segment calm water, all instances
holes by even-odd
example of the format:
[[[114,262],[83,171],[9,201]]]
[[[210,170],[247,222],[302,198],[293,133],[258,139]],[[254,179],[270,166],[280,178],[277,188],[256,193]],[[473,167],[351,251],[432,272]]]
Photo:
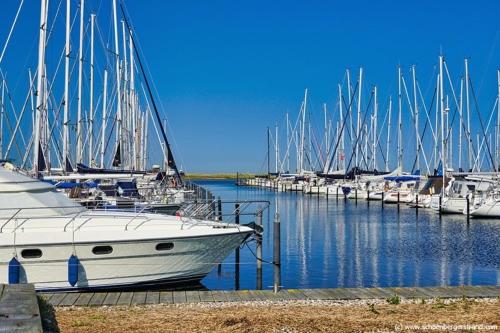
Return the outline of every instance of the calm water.
[[[264,214],[263,260],[272,261],[272,218],[277,200],[281,218],[282,284],[284,288],[368,287],[381,286],[493,285],[500,285],[500,220],[481,220],[471,219],[469,225],[463,216],[441,216],[431,211],[420,209],[417,215],[415,210],[402,205],[399,210],[395,205],[382,206],[380,202],[352,201],[338,200],[293,193],[278,193],[256,188],[236,187],[233,181],[196,181],[224,200],[242,199],[271,201],[271,209]],[[209,289],[235,289],[238,284],[235,280],[235,256],[230,254],[219,271],[215,268],[201,283]],[[256,289],[256,259],[246,246],[241,249],[239,289]],[[272,285],[272,265],[263,263],[263,289],[269,289]],[[229,212],[234,204],[226,204],[223,209]],[[242,222],[249,222],[249,217],[242,217]],[[255,242],[249,246],[255,252]]]

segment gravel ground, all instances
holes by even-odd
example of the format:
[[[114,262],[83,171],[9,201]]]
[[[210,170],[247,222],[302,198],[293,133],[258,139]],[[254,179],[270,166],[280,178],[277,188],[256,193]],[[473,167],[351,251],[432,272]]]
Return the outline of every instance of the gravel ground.
[[[386,300],[313,301],[267,301],[199,303],[172,305],[163,304],[126,307],[115,306],[87,307],[55,307],[55,319],[61,332],[244,332],[448,332],[500,332],[500,298],[476,299],[392,300],[393,305]]]

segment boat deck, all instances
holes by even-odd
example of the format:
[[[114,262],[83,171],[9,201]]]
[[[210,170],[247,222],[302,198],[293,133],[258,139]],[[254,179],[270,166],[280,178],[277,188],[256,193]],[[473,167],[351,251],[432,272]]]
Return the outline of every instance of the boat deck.
[[[205,302],[271,301],[298,300],[351,300],[374,299],[385,299],[394,295],[398,295],[403,298],[413,299],[454,298],[468,297],[473,298],[483,298],[500,297],[500,286],[461,286],[457,287],[405,287],[383,288],[342,288],[320,289],[285,289],[276,294],[269,290],[250,290],[228,291],[215,290],[177,291],[154,291],[120,292],[55,293],[38,293],[54,306],[112,306],[116,305],[125,306],[152,304],[179,304]]]

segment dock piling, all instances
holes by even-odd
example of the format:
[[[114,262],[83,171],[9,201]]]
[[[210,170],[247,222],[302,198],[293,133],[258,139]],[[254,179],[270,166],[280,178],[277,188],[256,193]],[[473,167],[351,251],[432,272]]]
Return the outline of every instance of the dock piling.
[[[274,276],[273,289],[274,293],[279,292],[281,283],[281,271],[280,248],[280,217],[278,212],[276,211],[273,226],[274,224],[273,237],[274,238],[273,245],[273,278]]]
[[[238,246],[235,251],[235,290],[239,290],[240,288],[240,281],[239,277],[240,273],[240,266],[239,268],[240,262],[240,250],[239,246]],[[240,206],[237,202],[235,205],[235,224],[239,225],[240,223]]]
[[[257,233],[256,238],[257,242],[256,243],[257,270],[256,275],[256,289],[258,290],[262,290],[262,235]],[[259,208],[256,218],[256,224],[260,226],[262,226],[262,210]]]

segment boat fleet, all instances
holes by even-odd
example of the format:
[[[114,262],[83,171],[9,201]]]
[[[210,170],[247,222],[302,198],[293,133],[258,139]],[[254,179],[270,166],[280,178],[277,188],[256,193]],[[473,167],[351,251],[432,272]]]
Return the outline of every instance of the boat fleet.
[[[255,235],[254,227],[220,221],[214,210],[213,196],[204,189],[187,182],[177,166],[167,135],[168,128],[163,111],[156,102],[156,96],[124,4],[115,0],[104,3],[87,0],[69,0],[49,4],[49,0],[39,0],[40,22],[38,28],[38,52],[32,55],[38,63],[34,72],[28,69],[26,94],[15,93],[2,68],[10,55],[22,54],[14,41],[19,23],[32,19],[31,12],[36,2],[20,2],[0,58],[0,283],[32,283],[37,290],[68,291],[154,287],[200,281],[232,252]]]
[[[353,79],[351,70],[347,69],[339,85],[335,105],[329,110],[325,102],[320,110],[310,110],[316,103],[310,103],[310,93],[306,88],[295,122],[287,112],[281,126],[267,127],[267,173],[251,179],[237,180],[238,185],[255,186],[281,191],[288,191],[359,200],[382,201],[386,203],[406,204],[412,207],[430,209],[443,214],[464,214],[470,217],[500,218],[500,70],[496,71],[492,108],[481,111],[470,71],[470,59],[465,59],[461,76],[453,76],[444,56],[440,54],[427,87],[421,87],[416,66],[410,66],[407,72],[401,65],[397,67],[396,88],[397,98],[393,98],[389,91],[383,102],[376,84],[367,89],[364,69],[360,68],[357,80]],[[325,122],[320,125],[313,123],[320,113]]]

